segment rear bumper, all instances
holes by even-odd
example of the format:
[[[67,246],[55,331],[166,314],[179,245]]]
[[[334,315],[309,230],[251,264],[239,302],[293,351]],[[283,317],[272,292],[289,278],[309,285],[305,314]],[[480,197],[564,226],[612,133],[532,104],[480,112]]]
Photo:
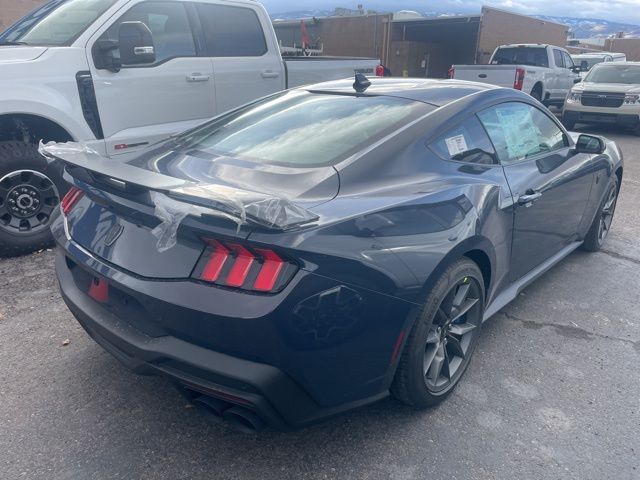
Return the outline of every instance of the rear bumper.
[[[563,113],[563,121],[570,123],[583,123],[592,124],[615,125],[622,127],[627,127],[632,128],[637,126],[640,122],[638,114],[618,113],[613,112],[589,111],[565,110]],[[607,109],[611,111],[616,109]]]
[[[56,269],[63,299],[81,325],[95,341],[127,367],[138,374],[165,376],[181,387],[213,397],[253,410],[270,426],[282,430],[302,427],[351,409],[386,398],[388,391],[362,399],[334,407],[321,407],[288,375],[276,367],[235,357],[207,349],[172,336],[150,337],[111,314],[77,287],[69,270],[65,253],[59,249],[56,259]]]

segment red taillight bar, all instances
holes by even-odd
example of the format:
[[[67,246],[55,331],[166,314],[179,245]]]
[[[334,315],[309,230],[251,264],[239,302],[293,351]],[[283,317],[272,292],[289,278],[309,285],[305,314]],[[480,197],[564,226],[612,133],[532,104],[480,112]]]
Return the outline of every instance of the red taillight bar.
[[[195,278],[218,285],[265,293],[273,292],[277,289],[282,287],[295,271],[293,263],[286,260],[272,250],[264,248],[254,248],[236,243],[226,243],[212,239],[207,241],[209,246],[205,251],[194,273]]]
[[[453,66],[449,68],[447,74],[449,79],[453,79],[455,75],[455,69]]]
[[[84,192],[78,188],[74,186],[72,186],[63,198],[60,204],[62,212],[66,217],[84,194]]]
[[[382,65],[378,65],[375,70],[375,76],[380,77],[384,77],[385,75],[385,67]]]

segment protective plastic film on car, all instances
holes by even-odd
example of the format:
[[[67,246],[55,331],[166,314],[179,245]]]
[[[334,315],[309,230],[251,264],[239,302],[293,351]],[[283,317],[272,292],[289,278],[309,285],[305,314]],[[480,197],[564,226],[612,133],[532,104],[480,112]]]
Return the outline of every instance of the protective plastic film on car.
[[[179,225],[188,216],[203,217],[210,216],[226,218],[237,224],[238,230],[245,224],[278,230],[284,230],[316,220],[318,216],[283,196],[220,184],[201,184],[161,174],[106,158],[84,143],[49,143],[45,145],[41,142],[38,151],[49,161],[57,161],[103,175],[115,180],[146,188],[151,191],[151,199],[155,207],[154,214],[162,222],[151,232],[158,240],[156,247],[160,251],[165,251],[175,246]]]

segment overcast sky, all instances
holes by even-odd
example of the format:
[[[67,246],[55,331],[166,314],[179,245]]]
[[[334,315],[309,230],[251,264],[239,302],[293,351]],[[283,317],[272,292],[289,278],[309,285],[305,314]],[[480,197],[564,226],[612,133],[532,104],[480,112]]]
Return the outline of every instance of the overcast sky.
[[[501,0],[493,1],[471,0],[299,0],[261,0],[270,13],[274,13],[310,9],[331,9],[335,7],[355,8],[359,4],[363,4],[365,8],[378,10],[393,11],[404,9],[410,9],[424,11],[440,11],[456,13],[479,13],[481,5],[489,5],[528,14],[536,14],[591,18],[598,18],[626,23],[640,24],[640,0]]]

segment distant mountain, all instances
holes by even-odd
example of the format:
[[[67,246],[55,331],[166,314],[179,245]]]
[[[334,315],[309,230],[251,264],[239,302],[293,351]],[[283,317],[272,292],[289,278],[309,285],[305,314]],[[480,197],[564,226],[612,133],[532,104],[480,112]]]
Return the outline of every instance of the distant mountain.
[[[605,38],[615,35],[620,32],[624,32],[627,37],[640,37],[640,25],[626,24],[599,19],[590,19],[567,17],[537,15],[536,18],[563,24],[569,26],[574,38]],[[311,9],[309,10],[303,10],[279,13],[271,15],[273,20],[290,20],[302,18],[306,18],[330,16],[334,14],[334,9]],[[432,12],[420,12],[427,17],[435,17],[449,15],[444,12]]]
[[[590,19],[567,17],[558,17],[537,15],[536,17],[541,19],[568,25],[575,38],[605,38],[615,35],[620,32],[624,32],[626,37],[640,37],[640,25],[626,24],[599,19]]]

